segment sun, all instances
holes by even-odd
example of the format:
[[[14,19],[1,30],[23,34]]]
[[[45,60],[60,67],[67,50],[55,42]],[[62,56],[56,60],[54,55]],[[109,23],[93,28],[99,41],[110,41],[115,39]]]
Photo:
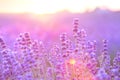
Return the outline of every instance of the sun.
[[[70,59],[69,63],[73,65],[77,62],[76,61],[75,59]]]
[[[46,0],[32,0],[29,2],[31,5],[30,9],[29,7],[29,12],[35,13],[38,14],[42,14],[55,13],[63,9],[62,4],[62,3],[55,0],[50,0],[52,1]]]
[[[30,12],[38,14],[53,13],[54,13],[65,10],[72,12],[83,12],[87,9],[88,9],[89,6],[86,6],[84,3],[86,2],[82,0],[30,0],[29,3],[29,10],[28,8],[29,12]]]

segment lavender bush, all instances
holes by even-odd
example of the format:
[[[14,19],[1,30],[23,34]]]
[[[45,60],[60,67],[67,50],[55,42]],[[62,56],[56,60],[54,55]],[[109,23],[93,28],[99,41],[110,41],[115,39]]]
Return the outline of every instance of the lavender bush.
[[[108,44],[107,46],[108,41],[107,40],[103,40],[103,49],[101,53],[102,54],[98,54],[96,45],[97,45],[95,40],[91,41],[87,40],[87,35],[85,30],[79,28],[79,21],[80,20],[76,19],[74,21],[73,34],[70,38],[67,34],[68,33],[62,33],[60,36],[60,43],[53,45],[50,50],[48,48],[44,46],[43,42],[38,40],[34,40],[31,38],[29,33],[21,33],[18,37],[14,43],[14,48],[10,49],[5,42],[1,36],[0,39],[0,80],[120,80],[120,52],[117,52],[115,57],[113,58],[115,59],[111,59],[111,55],[108,52]]]

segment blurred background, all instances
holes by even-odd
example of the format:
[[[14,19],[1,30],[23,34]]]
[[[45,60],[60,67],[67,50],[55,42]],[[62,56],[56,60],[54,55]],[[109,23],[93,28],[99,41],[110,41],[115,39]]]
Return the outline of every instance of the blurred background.
[[[74,18],[79,18],[79,23],[80,29],[84,28],[86,31],[88,35],[88,39],[91,40],[97,40],[98,42],[98,46],[101,47],[102,45],[102,40],[104,39],[108,39],[109,43],[109,49],[110,53],[114,53],[118,50],[120,49],[120,29],[120,4],[119,6],[120,1],[118,0],[0,0],[0,36],[3,36],[8,45],[12,45],[11,42],[15,41],[15,38],[22,32],[30,32],[31,36],[36,39],[42,40],[45,42],[59,42],[59,37],[60,33],[65,32],[67,32],[70,37],[72,34],[73,22]]]

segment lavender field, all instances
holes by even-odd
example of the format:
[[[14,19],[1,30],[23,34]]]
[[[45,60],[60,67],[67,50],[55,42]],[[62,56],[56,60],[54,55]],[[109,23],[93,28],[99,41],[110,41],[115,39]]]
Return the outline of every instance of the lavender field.
[[[99,42],[97,43],[99,48],[98,47],[99,51],[101,47],[100,45],[103,44],[100,42],[104,39],[110,40],[109,41],[108,46],[109,44],[109,53],[112,54],[119,50],[120,45],[119,40],[120,42],[120,36],[119,38],[120,33],[119,29],[120,23],[119,24],[120,16],[120,12],[118,11],[114,12],[109,10],[103,10],[98,8],[92,12],[80,13],[71,13],[67,11],[60,12],[53,14],[35,15],[27,13],[19,14],[0,14],[0,32],[1,36],[5,36],[4,38],[10,46],[11,44],[19,34],[19,33],[26,32],[30,32],[32,37],[35,39],[44,40],[44,42],[57,42],[58,40],[58,34],[59,36],[61,32],[65,32],[68,33],[69,36],[73,34],[71,32],[73,25],[73,19],[75,18],[79,18],[79,25],[80,29],[85,29],[87,33],[88,35],[89,33],[88,39],[91,40],[95,40]],[[9,38],[9,41],[6,39]],[[51,36],[50,38],[49,40],[49,36]],[[7,35],[11,34],[10,35],[10,36]]]
[[[74,14],[67,12],[62,12],[58,14],[50,15],[49,15],[42,17],[39,15],[33,16],[26,14],[1,14],[0,19],[0,36],[1,34],[0,41],[0,80],[120,80],[120,55],[119,46],[120,48],[119,39],[120,41],[119,34],[120,36],[119,27],[120,26],[119,19],[120,13],[118,12],[104,11],[97,9],[96,10],[96,11],[90,13],[82,14]],[[44,20],[42,19],[45,18]],[[51,22],[49,21],[52,20]]]

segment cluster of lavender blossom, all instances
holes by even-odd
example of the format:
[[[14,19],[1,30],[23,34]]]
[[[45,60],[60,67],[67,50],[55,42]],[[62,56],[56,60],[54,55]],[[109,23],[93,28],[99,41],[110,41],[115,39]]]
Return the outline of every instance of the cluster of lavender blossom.
[[[8,48],[8,47],[1,36],[0,39],[0,80],[120,80],[120,52],[117,52],[115,57],[112,60],[110,54],[108,54],[107,42],[109,42],[107,40],[103,40],[103,50],[100,55],[97,54],[96,45],[96,41],[89,41],[85,38],[87,37],[86,32],[84,29],[80,29],[79,26],[78,19],[75,19],[74,22],[73,35],[70,39],[65,32],[60,35],[60,43],[58,44],[53,45],[49,51],[45,46],[42,41],[32,39],[29,33],[24,33],[20,34],[14,43],[14,48],[12,49]]]

